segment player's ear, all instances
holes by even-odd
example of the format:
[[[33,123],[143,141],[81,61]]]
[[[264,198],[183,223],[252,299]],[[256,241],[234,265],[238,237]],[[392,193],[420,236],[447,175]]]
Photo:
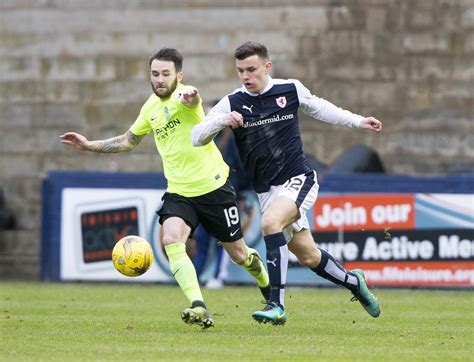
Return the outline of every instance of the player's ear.
[[[181,82],[183,78],[183,76],[184,76],[182,71],[179,71],[177,74],[177,78],[178,82]]]
[[[265,64],[265,73],[267,74],[271,71],[272,67],[272,63],[271,61],[267,61]]]

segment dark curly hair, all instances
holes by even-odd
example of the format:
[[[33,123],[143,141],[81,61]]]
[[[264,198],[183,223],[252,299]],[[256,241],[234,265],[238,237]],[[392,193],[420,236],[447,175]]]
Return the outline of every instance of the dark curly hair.
[[[151,66],[152,61],[156,59],[161,60],[167,61],[171,61],[174,63],[176,71],[178,72],[182,70],[183,58],[179,51],[173,48],[162,48],[157,52],[150,57],[149,64]]]

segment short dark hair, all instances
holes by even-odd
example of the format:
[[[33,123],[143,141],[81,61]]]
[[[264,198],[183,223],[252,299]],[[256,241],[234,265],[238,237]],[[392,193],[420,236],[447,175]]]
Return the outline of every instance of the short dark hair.
[[[156,59],[158,60],[171,61],[174,63],[176,71],[178,72],[182,70],[183,58],[179,51],[173,48],[162,48],[157,52],[150,57],[149,64],[151,67],[151,63]]]
[[[269,60],[268,51],[265,45],[261,43],[252,41],[248,41],[237,47],[234,53],[234,58],[241,60],[248,58],[249,56],[256,55],[265,60]]]

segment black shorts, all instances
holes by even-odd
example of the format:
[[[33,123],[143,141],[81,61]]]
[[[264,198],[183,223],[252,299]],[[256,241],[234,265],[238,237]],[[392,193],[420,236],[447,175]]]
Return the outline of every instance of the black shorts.
[[[191,227],[191,235],[200,222],[208,233],[222,242],[230,242],[235,241],[243,237],[240,219],[236,199],[236,194],[234,189],[229,180],[223,186],[216,190],[204,195],[195,197],[186,197],[173,193],[166,192],[162,197],[163,203],[161,208],[158,212],[160,225],[169,217],[178,217],[184,220],[187,225]]]

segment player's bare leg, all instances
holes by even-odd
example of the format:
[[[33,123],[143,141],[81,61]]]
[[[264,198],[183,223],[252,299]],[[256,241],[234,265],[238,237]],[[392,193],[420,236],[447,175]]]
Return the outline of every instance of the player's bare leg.
[[[232,262],[240,266],[248,272],[255,280],[265,300],[269,300],[271,287],[270,286],[268,274],[265,268],[261,258],[257,250],[247,247],[243,238],[233,242],[223,242],[222,245],[231,258]]]

